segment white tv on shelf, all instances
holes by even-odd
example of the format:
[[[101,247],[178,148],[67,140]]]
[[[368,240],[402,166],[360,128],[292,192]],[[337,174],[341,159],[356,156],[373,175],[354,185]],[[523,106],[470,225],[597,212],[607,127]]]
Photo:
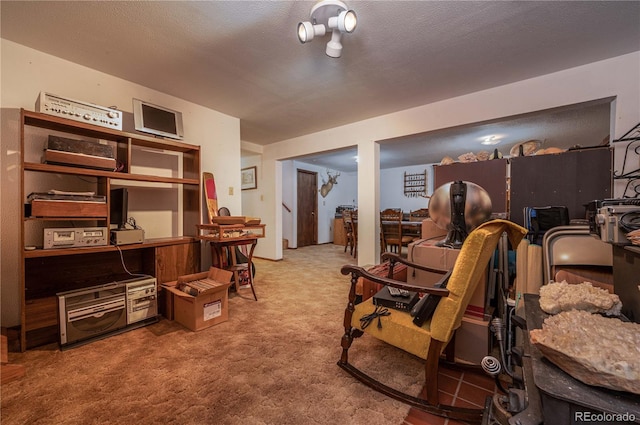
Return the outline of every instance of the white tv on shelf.
[[[181,140],[183,139],[183,124],[181,112],[133,98],[133,113],[135,130],[151,134],[158,136]]]

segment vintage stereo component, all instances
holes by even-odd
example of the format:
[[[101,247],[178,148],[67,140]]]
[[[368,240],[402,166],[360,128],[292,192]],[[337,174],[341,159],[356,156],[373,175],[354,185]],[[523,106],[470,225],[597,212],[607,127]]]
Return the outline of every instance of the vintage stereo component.
[[[59,151],[50,149],[45,149],[43,157],[43,163],[69,165],[84,168],[100,169],[112,171],[116,169],[117,165],[115,158],[107,158],[99,156],[88,155],[80,153]]]
[[[410,311],[415,305],[419,299],[418,293],[400,290],[389,286],[383,286],[381,290],[376,293],[373,297],[374,305],[388,307],[399,310]]]
[[[119,282],[71,291],[57,293],[58,298],[60,341],[61,346],[79,342],[107,334],[127,326],[126,291],[126,285]]]
[[[69,165],[80,167],[102,169],[113,171],[117,166],[113,146],[89,140],[80,140],[65,138],[53,135],[49,135],[47,145],[46,143],[42,162],[47,163]]]
[[[36,111],[77,121],[118,130],[122,130],[122,121],[123,113],[117,110],[85,102],[62,97],[45,92],[41,92],[36,102]]]
[[[64,152],[76,153],[81,154],[106,158],[114,158],[114,150],[113,146],[90,140],[82,140],[66,138],[53,135],[49,135],[47,140],[46,149]]]
[[[111,230],[110,240],[112,245],[124,245],[129,244],[144,243],[144,230],[140,229],[126,229],[124,230]]]
[[[126,288],[127,316],[127,324],[139,322],[147,319],[156,317],[158,313],[157,304],[157,293],[156,278],[150,277],[132,279],[121,283],[125,284]]]
[[[602,241],[618,245],[630,245],[631,243],[626,236],[629,230],[625,230],[621,223],[625,214],[630,213],[640,214],[640,205],[607,205],[599,208],[595,218],[597,225],[597,231]]]
[[[107,245],[108,241],[107,236],[109,232],[108,228],[104,227],[90,227],[86,228],[44,228],[43,249],[72,248],[102,246]]]

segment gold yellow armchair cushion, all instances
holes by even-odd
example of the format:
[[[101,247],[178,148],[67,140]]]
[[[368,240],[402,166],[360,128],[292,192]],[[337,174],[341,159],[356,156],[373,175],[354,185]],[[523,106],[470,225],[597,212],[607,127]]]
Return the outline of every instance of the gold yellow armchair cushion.
[[[390,315],[380,317],[381,328],[378,328],[378,318],[374,318],[364,331],[376,338],[417,356],[426,359],[431,339],[430,326],[430,321],[427,321],[421,328],[412,323],[413,317],[407,312],[396,310],[389,308]],[[372,313],[376,307],[373,302],[371,297],[365,301],[355,306],[355,311],[352,317],[352,326],[361,330],[360,321],[362,317]]]

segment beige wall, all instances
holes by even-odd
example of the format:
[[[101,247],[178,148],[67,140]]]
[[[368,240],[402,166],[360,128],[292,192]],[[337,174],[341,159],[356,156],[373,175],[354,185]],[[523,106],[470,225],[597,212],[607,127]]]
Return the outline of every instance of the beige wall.
[[[185,135],[185,142],[201,146],[201,169],[215,174],[219,188],[225,188],[219,191],[219,204],[228,206],[232,211],[241,211],[240,174],[241,152],[239,119],[203,107],[150,89],[25,47],[6,40],[1,40],[0,51],[2,61],[0,79],[1,96],[0,104],[3,109],[0,168],[1,183],[0,202],[1,260],[0,286],[2,301],[1,326],[11,326],[19,324],[19,312],[20,298],[19,277],[21,208],[24,200],[20,200],[20,168],[17,109],[22,108],[33,110],[40,91],[46,91],[61,96],[106,106],[114,105],[126,112],[132,112],[132,97],[139,98],[180,111],[183,115]],[[170,215],[159,212],[151,227],[163,227],[157,221]],[[203,265],[209,259],[208,247],[203,250]],[[234,187],[233,195],[229,194],[228,187]]]

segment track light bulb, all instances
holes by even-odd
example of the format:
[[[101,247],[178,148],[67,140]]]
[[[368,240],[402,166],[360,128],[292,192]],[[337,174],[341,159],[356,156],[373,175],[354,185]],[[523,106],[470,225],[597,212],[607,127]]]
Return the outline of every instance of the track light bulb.
[[[346,10],[348,11],[343,11],[339,14],[338,19],[338,28],[341,32],[352,33],[355,29],[357,25],[357,17],[355,11],[351,10]]]
[[[324,25],[314,25],[310,22],[306,21],[299,23],[297,28],[298,38],[301,43],[305,43],[313,40],[314,36],[324,36],[326,32]]]

